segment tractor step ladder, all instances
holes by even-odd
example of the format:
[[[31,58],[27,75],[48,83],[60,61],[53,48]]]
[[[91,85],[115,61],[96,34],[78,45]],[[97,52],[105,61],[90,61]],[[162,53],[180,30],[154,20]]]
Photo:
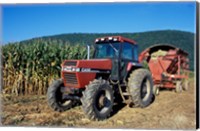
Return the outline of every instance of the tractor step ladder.
[[[126,104],[130,103],[130,96],[131,96],[129,92],[125,91],[125,92],[122,91],[122,87],[125,87],[126,85],[127,84],[123,84],[119,85],[118,83],[118,87],[122,98],[124,103],[128,103]],[[128,97],[128,98],[127,99],[127,97]]]
[[[125,96],[130,96],[130,93],[126,92],[121,93]]]

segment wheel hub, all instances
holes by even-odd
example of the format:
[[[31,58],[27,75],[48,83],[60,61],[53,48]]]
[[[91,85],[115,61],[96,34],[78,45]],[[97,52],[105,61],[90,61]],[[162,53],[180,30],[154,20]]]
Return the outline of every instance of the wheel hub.
[[[103,95],[101,95],[99,99],[99,105],[100,107],[104,107],[106,105],[107,101],[107,97],[106,97]]]

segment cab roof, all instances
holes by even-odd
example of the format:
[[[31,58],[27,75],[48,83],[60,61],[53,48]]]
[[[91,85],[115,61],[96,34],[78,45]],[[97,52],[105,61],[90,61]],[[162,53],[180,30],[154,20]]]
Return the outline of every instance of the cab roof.
[[[97,38],[95,41],[96,44],[100,43],[113,42],[127,42],[135,45],[137,43],[135,41],[121,36],[107,36],[105,37]]]

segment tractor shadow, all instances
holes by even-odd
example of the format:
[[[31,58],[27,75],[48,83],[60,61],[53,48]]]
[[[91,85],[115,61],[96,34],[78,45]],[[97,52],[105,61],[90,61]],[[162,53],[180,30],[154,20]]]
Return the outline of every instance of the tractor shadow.
[[[116,102],[113,107],[113,110],[110,116],[111,117],[113,117],[115,115],[121,110],[125,107],[128,106],[130,108],[134,108],[134,104],[129,103],[131,104],[122,103],[118,103]],[[150,105],[153,104],[156,98],[156,97],[154,94],[151,100]]]
[[[113,117],[115,115],[127,105],[128,104],[122,103],[118,103],[114,104],[112,113],[111,113],[110,117]]]
[[[155,96],[154,94],[151,100],[150,105],[153,104],[156,98],[156,94]]]

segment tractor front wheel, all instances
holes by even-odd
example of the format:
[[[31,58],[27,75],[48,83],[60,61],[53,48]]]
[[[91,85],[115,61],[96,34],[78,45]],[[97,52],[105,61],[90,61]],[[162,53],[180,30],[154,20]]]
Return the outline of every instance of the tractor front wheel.
[[[134,103],[133,107],[145,107],[149,105],[152,102],[153,98],[153,81],[151,75],[151,73],[146,69],[137,69],[131,73],[129,78],[128,81],[128,85],[132,99],[133,105]]]
[[[114,94],[113,90],[108,81],[101,79],[95,79],[94,81],[90,82],[90,83],[86,88],[81,99],[82,105],[83,110],[88,117],[89,119],[94,120],[101,120],[105,119],[110,116],[114,102]]]
[[[71,108],[73,104],[73,102],[74,101],[70,100],[63,99],[63,93],[61,91],[61,87],[65,86],[64,85],[62,79],[61,79],[54,81],[50,87],[48,89],[47,93],[47,97],[48,103],[51,108],[53,108],[53,110],[61,112],[65,111]]]

